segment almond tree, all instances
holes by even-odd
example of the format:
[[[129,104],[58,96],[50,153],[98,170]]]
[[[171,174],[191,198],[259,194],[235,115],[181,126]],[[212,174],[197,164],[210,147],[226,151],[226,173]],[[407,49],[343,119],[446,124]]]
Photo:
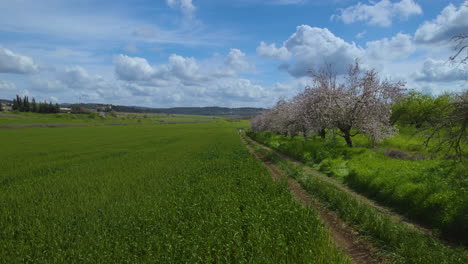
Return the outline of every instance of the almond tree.
[[[393,83],[386,79],[382,81],[378,78],[377,72],[373,70],[366,71],[362,71],[357,61],[355,64],[350,67],[348,73],[341,84],[329,89],[333,99],[329,112],[332,119],[332,126],[338,129],[342,133],[339,133],[345,140],[348,146],[352,147],[352,141],[351,137],[359,133],[363,133],[369,137],[372,143],[377,142],[382,139],[393,134],[397,129],[390,124],[391,107],[390,103],[400,99],[403,89],[405,83],[399,82]]]
[[[271,110],[266,111],[261,115],[252,120],[251,129],[259,131],[269,130],[284,135],[296,135],[303,134],[306,138],[308,133],[314,132],[325,138],[326,129],[339,130],[338,134],[344,138],[348,146],[352,147],[352,137],[359,133],[367,135],[373,144],[397,131],[390,123],[391,108],[390,103],[394,102],[400,98],[404,85],[401,81],[393,83],[388,80],[379,80],[376,70],[362,71],[357,62],[349,67],[348,74],[339,80],[337,75],[330,65],[316,71],[311,71],[313,82],[313,86],[307,87],[290,102],[281,99]]]

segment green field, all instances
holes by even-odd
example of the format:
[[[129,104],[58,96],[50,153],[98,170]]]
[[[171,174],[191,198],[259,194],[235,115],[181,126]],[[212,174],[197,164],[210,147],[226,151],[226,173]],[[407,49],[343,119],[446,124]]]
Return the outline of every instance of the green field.
[[[103,117],[98,116],[97,113],[78,114],[68,113],[46,114],[23,112],[0,112],[0,127],[31,126],[37,125],[56,124],[128,124],[136,123],[153,124],[179,122],[208,122],[216,120],[220,120],[227,117],[190,115],[172,114],[154,114],[150,113],[146,114],[138,113],[117,113]]]
[[[247,150],[237,135],[237,127],[247,127],[248,123],[219,121],[210,123],[196,124],[104,126],[10,129],[0,130],[0,263],[260,263],[349,263],[348,259],[336,248],[327,231],[313,210],[303,208],[292,197],[285,183],[274,182],[266,169]]]

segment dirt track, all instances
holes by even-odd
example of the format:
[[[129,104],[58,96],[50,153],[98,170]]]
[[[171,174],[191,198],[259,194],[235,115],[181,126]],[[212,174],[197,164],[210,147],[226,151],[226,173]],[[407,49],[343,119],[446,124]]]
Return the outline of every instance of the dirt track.
[[[333,212],[324,208],[322,204],[309,195],[296,181],[288,177],[279,171],[271,162],[266,160],[249,145],[247,143],[244,138],[241,138],[243,142],[251,153],[260,160],[267,168],[275,180],[280,180],[282,177],[287,179],[288,186],[293,196],[305,207],[311,206],[316,211],[323,221],[325,225],[330,231],[333,238],[338,246],[351,258],[354,263],[362,264],[373,263],[388,263],[388,262],[376,255],[376,249],[369,244],[365,242],[359,237],[358,233],[348,226]]]
[[[386,207],[382,206],[378,204],[372,200],[362,195],[355,192],[345,185],[338,182],[331,178],[326,176],[319,172],[307,166],[301,162],[294,159],[282,153],[272,149],[252,139],[251,140],[253,141],[259,146],[278,155],[279,156],[302,167],[305,171],[305,172],[331,184],[343,191],[351,195],[355,198],[365,203],[397,221],[404,222],[409,226],[425,234],[430,236],[434,236],[433,232],[429,229],[401,215]],[[450,241],[444,241],[449,244],[450,244]]]

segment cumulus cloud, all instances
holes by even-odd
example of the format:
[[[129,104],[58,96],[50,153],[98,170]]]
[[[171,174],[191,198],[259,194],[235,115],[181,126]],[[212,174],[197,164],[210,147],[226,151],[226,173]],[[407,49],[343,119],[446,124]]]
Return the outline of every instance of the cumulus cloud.
[[[192,0],[166,0],[167,5],[171,7],[171,8],[175,8],[180,9],[185,16],[189,17],[193,17],[193,15],[196,9],[197,8],[193,5]]]
[[[168,79],[175,78],[187,85],[192,85],[199,82],[209,81],[209,75],[203,72],[200,67],[198,63],[195,59],[190,57],[188,58],[173,54],[169,58],[169,63],[167,66],[163,65],[162,68],[165,71],[158,71],[165,75],[161,76]]]
[[[120,54],[120,55],[115,56],[114,60],[115,72],[119,79],[124,80],[130,81],[141,80],[150,80],[155,73],[155,69],[151,66],[149,64],[146,59],[138,57],[131,57],[124,55]]]
[[[22,74],[35,73],[39,71],[39,66],[34,62],[32,58],[12,52],[11,50],[4,48],[0,46],[0,73],[9,73]]]
[[[2,80],[0,80],[0,91],[14,91],[16,89],[16,85],[14,83]]]
[[[204,82],[219,78],[231,77],[243,72],[250,72],[254,69],[254,65],[247,60],[245,53],[237,49],[231,49],[227,55],[222,65],[201,65],[195,58],[189,57],[185,57],[175,54],[170,55],[168,59],[168,63],[154,66],[150,65],[146,59],[137,57],[130,57],[122,54],[115,56],[114,60],[115,72],[118,79],[128,81],[152,82],[159,81],[178,80],[185,84],[190,85]]]
[[[288,60],[291,56],[291,54],[286,47],[282,46],[284,47],[277,48],[275,44],[274,43],[269,45],[262,41],[256,50],[258,55],[263,57],[282,60]]]
[[[253,65],[246,59],[246,54],[237,49],[231,49],[223,61],[209,61],[199,62],[194,58],[181,56],[176,54],[170,55],[166,64],[150,65],[146,59],[121,55],[116,56],[114,60],[115,72],[118,79],[124,82],[124,87],[135,96],[147,96],[156,94],[160,95],[169,102],[190,101],[198,101],[200,105],[205,104],[218,104],[222,101],[231,101],[244,102],[264,99],[268,91],[261,86],[253,83],[249,80],[238,77],[238,73],[249,72],[253,69]],[[201,101],[203,97],[207,100]]]
[[[218,96],[221,98],[233,98],[238,100],[247,101],[253,101],[263,97],[267,95],[266,89],[259,85],[253,84],[250,80],[239,78],[227,78],[225,79],[217,80],[214,85],[214,86],[217,91]]]
[[[354,62],[356,58],[361,58],[364,54],[362,49],[358,47],[353,43],[349,43],[336,36],[326,28],[311,27],[307,25],[301,25],[296,28],[296,32],[290,36],[290,38],[283,43],[283,47],[287,49],[292,55],[292,62],[289,64],[283,64],[281,68],[286,70],[292,75],[296,77],[305,76],[308,74],[308,70],[323,66],[323,64],[331,64],[335,66],[338,73],[342,73],[346,71],[347,67]]]
[[[366,45],[366,57],[370,59],[376,60],[376,59],[380,60],[384,59],[388,60],[399,59],[405,58],[415,51],[415,49],[411,35],[399,33],[390,39],[386,38],[380,40],[367,42]]]
[[[422,8],[413,0],[402,0],[399,2],[393,2],[389,0],[382,0],[378,2],[370,2],[370,5],[360,3],[341,10],[341,14],[333,16],[330,18],[340,20],[347,24],[359,21],[363,21],[372,25],[382,26],[386,27],[391,26],[392,20],[396,17],[403,19],[407,19],[409,16],[422,14]]]
[[[464,1],[458,8],[451,4],[444,8],[440,14],[432,21],[426,22],[417,28],[415,35],[415,41],[419,43],[431,44],[434,43],[446,42],[450,40],[453,36],[463,33],[467,33],[468,23],[468,1]]]
[[[415,80],[419,81],[432,82],[450,82],[468,80],[468,64],[454,64],[450,63],[445,60],[437,60],[429,59],[424,62],[422,70],[415,75]]]
[[[254,70],[254,68],[253,64],[249,62],[246,58],[246,57],[245,53],[244,53],[238,49],[231,49],[227,56],[225,60],[225,64],[227,67],[235,72],[250,72]]]

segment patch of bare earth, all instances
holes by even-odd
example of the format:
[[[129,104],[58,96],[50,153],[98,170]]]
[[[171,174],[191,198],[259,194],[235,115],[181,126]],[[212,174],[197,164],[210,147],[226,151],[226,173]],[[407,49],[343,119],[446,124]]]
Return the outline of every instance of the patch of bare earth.
[[[304,207],[313,207],[323,221],[325,225],[330,231],[332,236],[336,243],[351,259],[355,263],[361,264],[382,263],[389,263],[384,259],[377,255],[377,249],[359,237],[358,233],[349,226],[344,223],[335,213],[323,207],[323,205],[311,196],[294,180],[288,177],[278,170],[273,164],[258,153],[249,145],[246,143],[245,139],[241,137],[243,142],[251,153],[265,165],[271,174],[274,180],[279,180],[283,178],[287,179],[288,186],[294,198],[298,200]]]

